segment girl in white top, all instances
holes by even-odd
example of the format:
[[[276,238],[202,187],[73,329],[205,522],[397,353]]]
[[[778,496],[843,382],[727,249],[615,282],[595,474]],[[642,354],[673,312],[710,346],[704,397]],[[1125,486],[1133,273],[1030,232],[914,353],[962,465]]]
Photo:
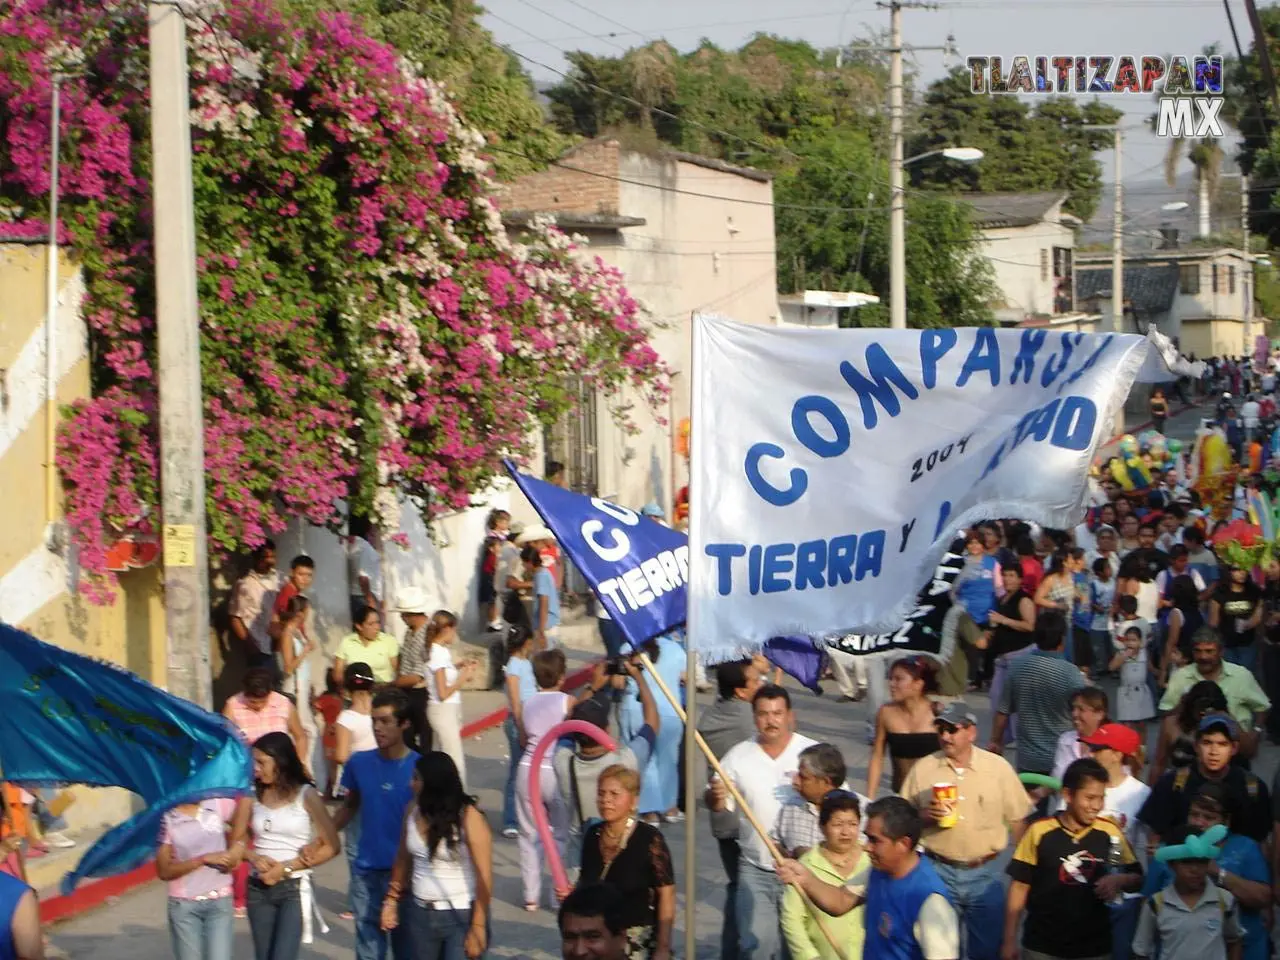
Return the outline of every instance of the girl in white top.
[[[462,710],[461,687],[472,679],[477,669],[476,661],[468,660],[454,666],[451,648],[457,639],[457,617],[448,611],[440,610],[434,613],[426,629],[427,657],[426,661],[428,698],[427,711],[428,720],[435,738],[435,745],[452,758],[465,786],[466,770],[461,736]]]
[[[415,801],[406,815],[399,849],[382,909],[381,926],[388,931],[404,926],[403,942],[411,944],[413,957],[481,957],[487,948],[492,880],[492,835],[485,816],[476,808],[476,798],[466,794],[456,767],[448,755],[437,750],[419,758],[415,772]]]
[[[298,744],[300,756],[309,759],[315,743],[316,728],[310,707],[312,691],[312,674],[309,656],[315,649],[315,642],[305,634],[305,625],[310,603],[305,596],[298,594],[290,597],[280,617],[280,632],[276,641],[277,647],[276,660],[282,676],[281,691],[294,697],[304,732],[304,741]]]
[[[517,771],[516,790],[519,859],[526,911],[535,912],[540,908],[543,870],[540,838],[537,831],[530,792],[530,772],[534,752],[545,735],[565,719],[576,703],[588,698],[608,684],[603,663],[597,664],[590,683],[576,699],[560,690],[567,670],[564,652],[557,648],[538,652],[532,659],[534,678],[539,691],[522,703],[522,727],[526,745]],[[553,748],[545,752],[540,765],[539,788],[557,846],[563,859],[569,826],[569,817],[566,799],[558,789],[552,764]]]
[[[302,942],[311,943],[311,920],[315,910],[310,879],[310,869],[331,859],[342,849],[337,833],[320,797],[304,769],[289,735],[276,732],[264,735],[252,745],[256,800],[237,809],[231,843],[247,842],[251,831],[254,848],[247,858],[253,871],[249,884],[247,904],[256,960],[297,960]],[[320,919],[322,933],[328,929]]]

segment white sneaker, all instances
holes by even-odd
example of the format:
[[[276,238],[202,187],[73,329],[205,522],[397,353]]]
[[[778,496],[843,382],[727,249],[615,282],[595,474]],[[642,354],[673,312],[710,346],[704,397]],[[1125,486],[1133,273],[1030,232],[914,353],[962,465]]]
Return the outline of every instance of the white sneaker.
[[[68,849],[76,846],[76,842],[68,837],[63,832],[52,832],[44,835],[43,841],[47,846],[60,849]]]

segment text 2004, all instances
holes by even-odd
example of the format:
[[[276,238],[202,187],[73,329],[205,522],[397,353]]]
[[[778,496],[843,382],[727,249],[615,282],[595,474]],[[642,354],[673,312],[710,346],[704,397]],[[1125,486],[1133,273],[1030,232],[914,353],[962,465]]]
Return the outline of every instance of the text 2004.
[[[910,482],[915,482],[948,460],[954,454],[959,455],[964,453],[968,444],[972,438],[972,434],[933,451],[924,457],[918,458],[912,463]]]

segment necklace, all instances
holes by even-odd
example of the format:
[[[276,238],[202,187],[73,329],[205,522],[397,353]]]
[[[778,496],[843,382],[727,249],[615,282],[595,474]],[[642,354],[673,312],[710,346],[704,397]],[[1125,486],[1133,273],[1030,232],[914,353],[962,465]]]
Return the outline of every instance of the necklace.
[[[614,834],[609,830],[607,824],[602,827],[600,840],[601,854],[604,863],[600,879],[603,880],[607,875],[613,863],[626,845],[634,829],[636,821],[633,817],[628,817],[620,835]]]

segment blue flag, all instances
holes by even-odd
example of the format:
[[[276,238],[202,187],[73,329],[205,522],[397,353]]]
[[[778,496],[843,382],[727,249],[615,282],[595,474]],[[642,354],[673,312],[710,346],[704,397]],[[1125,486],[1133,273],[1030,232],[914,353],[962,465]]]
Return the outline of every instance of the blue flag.
[[[508,461],[507,469],[635,649],[647,640],[682,627],[687,617],[688,537],[617,504],[573,492],[521,473]],[[766,642],[763,652],[769,659],[810,689],[817,689],[823,652],[806,637],[786,637]]]
[[[253,779],[250,753],[238,730],[226,719],[162,690],[122,668],[49,645],[11,627],[0,625],[0,772],[5,780],[31,786],[74,783],[124,788],[138,795],[148,807],[100,837],[61,884],[65,894],[82,878],[114,875],[136,868],[153,857],[163,814],[175,805],[248,793]]]

